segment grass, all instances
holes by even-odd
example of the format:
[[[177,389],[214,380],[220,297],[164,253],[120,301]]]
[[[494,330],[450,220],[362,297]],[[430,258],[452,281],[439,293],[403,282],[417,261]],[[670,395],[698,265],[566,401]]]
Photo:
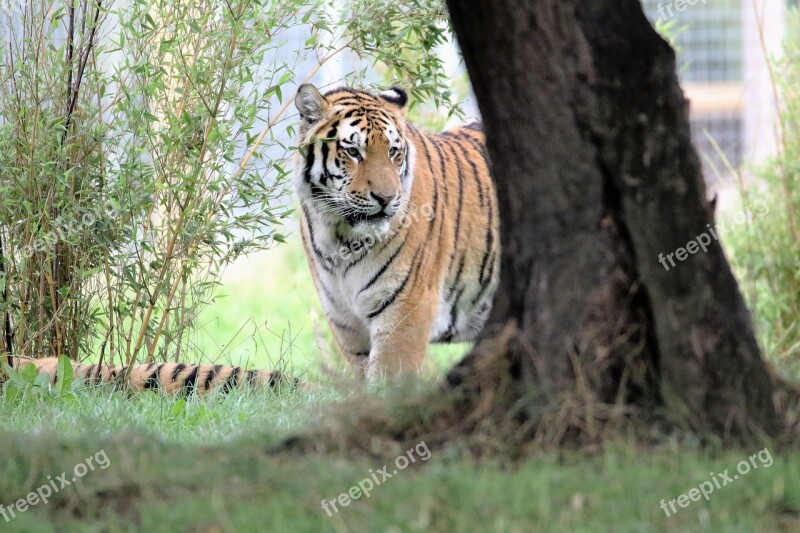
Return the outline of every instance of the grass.
[[[212,394],[207,397],[174,398],[162,393],[131,395],[105,387],[84,387],[77,389],[67,397],[47,397],[40,395],[31,395],[20,401],[3,396],[0,400],[0,426],[6,432],[23,434],[51,432],[65,439],[76,439],[88,431],[95,435],[106,436],[125,431],[136,431],[162,441],[197,445],[229,442],[258,429],[266,440],[271,442],[310,424],[319,422],[319,407],[341,400],[345,394],[332,388],[322,388],[309,392],[254,390],[236,390],[229,394]]]
[[[756,471],[668,518],[660,507],[661,499],[671,500],[709,479],[711,472],[733,471],[750,453],[693,449],[685,444],[643,449],[622,439],[595,456],[545,454],[516,463],[473,458],[455,449],[437,449],[428,460],[401,472],[330,518],[319,504],[337,497],[384,465],[386,460],[313,454],[305,456],[267,453],[269,447],[292,433],[330,423],[330,408],[358,393],[337,375],[344,370],[334,350],[300,245],[293,239],[285,246],[242,260],[228,271],[213,303],[200,314],[194,352],[184,360],[228,362],[261,368],[281,368],[322,385],[313,391],[244,391],[178,399],[155,393],[132,396],[106,388],[81,387],[62,397],[31,396],[22,400],[0,396],[0,505],[8,506],[90,456],[103,452],[109,467],[97,468],[42,503],[6,522],[0,514],[2,531],[363,531],[564,531],[759,531],[800,529],[800,454],[774,455],[774,464]],[[424,374],[427,384],[437,380],[469,347],[433,347]]]
[[[231,446],[199,446],[150,439],[147,434],[128,431],[107,436],[91,433],[69,441],[51,430],[34,436],[0,436],[0,493],[6,506],[63,472],[72,473],[75,465],[100,454],[107,459],[72,485],[53,495],[51,503],[34,507],[2,525],[4,531],[446,531],[605,531],[769,531],[797,529],[800,506],[800,456],[773,457],[773,465],[755,470],[668,518],[660,507],[661,499],[672,500],[710,478],[709,473],[733,472],[747,452],[727,452],[719,454],[668,447],[642,450],[621,441],[597,457],[544,455],[510,468],[495,462],[480,462],[444,451],[432,452],[423,467],[410,466],[374,488],[369,498],[359,498],[329,517],[320,504],[338,497],[387,463],[365,458],[265,455],[264,439],[257,432]]]

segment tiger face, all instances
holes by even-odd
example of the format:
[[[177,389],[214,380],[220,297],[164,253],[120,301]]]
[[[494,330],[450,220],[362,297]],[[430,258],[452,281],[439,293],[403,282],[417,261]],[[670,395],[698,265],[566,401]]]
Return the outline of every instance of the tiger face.
[[[394,88],[377,95],[351,89],[337,89],[322,95],[313,85],[305,84],[299,88],[295,103],[301,117],[301,154],[304,159],[298,167],[297,187],[305,208],[309,209],[327,225],[334,227],[343,235],[379,234],[387,231],[407,207],[413,180],[413,146],[407,141],[404,118],[407,110],[408,96],[402,89]]]

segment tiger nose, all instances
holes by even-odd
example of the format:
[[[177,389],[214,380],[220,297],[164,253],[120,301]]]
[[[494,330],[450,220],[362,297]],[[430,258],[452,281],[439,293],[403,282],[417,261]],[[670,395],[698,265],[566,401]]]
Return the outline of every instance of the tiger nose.
[[[372,191],[371,194],[374,199],[378,202],[381,208],[385,207],[399,196],[395,193],[386,193],[376,192]]]

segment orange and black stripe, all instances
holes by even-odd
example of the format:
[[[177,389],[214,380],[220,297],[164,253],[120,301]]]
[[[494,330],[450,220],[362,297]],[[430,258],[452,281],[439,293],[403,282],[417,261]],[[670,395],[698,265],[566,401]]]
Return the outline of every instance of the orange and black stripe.
[[[75,378],[94,385],[106,383],[113,384],[122,384],[135,391],[162,390],[170,394],[204,394],[219,388],[221,392],[226,393],[238,387],[265,388],[277,388],[283,385],[297,386],[299,382],[278,371],[246,370],[238,366],[205,364],[161,363],[137,364],[129,369],[124,365],[82,364],[73,362],[73,373]],[[8,356],[13,368],[19,368],[26,364],[33,364],[39,374],[49,374],[52,383],[57,383],[58,379],[57,372],[58,358],[44,358],[38,359]]]

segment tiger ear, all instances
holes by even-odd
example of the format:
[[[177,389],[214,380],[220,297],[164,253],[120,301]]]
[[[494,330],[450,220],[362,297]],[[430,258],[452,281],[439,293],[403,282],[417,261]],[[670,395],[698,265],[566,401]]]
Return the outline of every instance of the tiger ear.
[[[394,86],[389,89],[379,94],[381,98],[399,108],[400,115],[405,116],[408,110],[409,104],[409,98],[407,93],[404,89]]]
[[[299,87],[295,100],[295,105],[299,112],[302,120],[309,124],[314,124],[325,118],[328,113],[329,106],[327,102],[316,87],[311,84],[304,84]]]

